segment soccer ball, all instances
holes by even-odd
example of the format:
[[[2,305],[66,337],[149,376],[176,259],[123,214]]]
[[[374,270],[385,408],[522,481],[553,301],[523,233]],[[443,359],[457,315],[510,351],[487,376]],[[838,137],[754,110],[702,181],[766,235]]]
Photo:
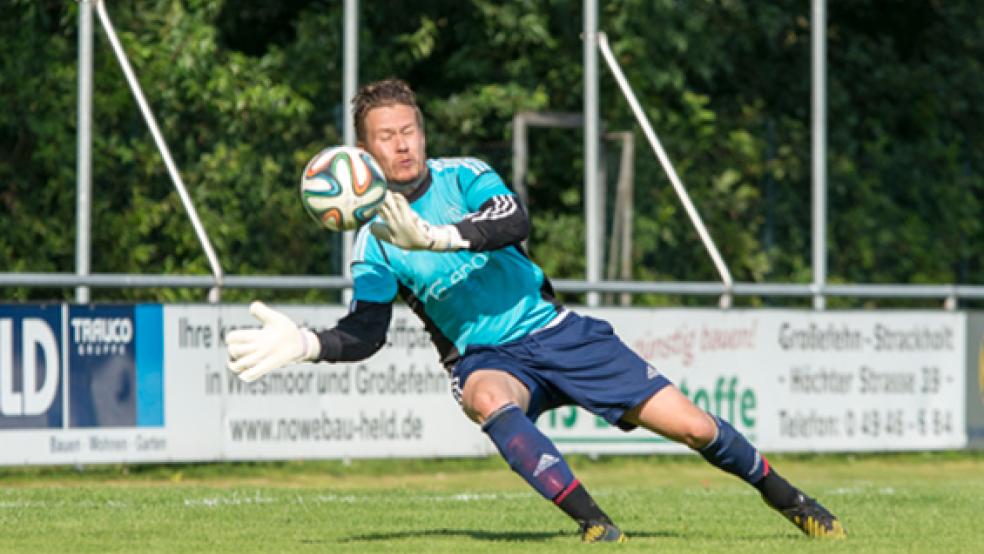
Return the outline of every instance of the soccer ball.
[[[307,211],[322,227],[334,231],[346,231],[356,229],[374,216],[386,193],[387,185],[383,172],[373,157],[367,152],[357,147],[336,146],[324,149],[312,158],[304,169],[300,189],[302,202]]]

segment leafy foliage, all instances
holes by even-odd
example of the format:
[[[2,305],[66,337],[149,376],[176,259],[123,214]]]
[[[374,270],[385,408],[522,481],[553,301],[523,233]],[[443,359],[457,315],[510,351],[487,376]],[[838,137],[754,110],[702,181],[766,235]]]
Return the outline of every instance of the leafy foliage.
[[[340,143],[347,107],[341,100],[341,1],[153,0],[108,5],[112,19],[227,274],[338,274],[341,240],[312,226],[298,201],[296,179],[308,158],[325,145]],[[984,17],[974,2],[858,2],[829,4],[828,275],[832,282],[982,283],[984,168]],[[808,282],[811,278],[810,16],[808,3],[786,0],[764,3],[745,0],[612,0],[601,3],[600,24],[737,281]],[[379,5],[360,3],[360,81],[398,75],[415,86],[425,111],[430,155],[473,155],[489,160],[508,181],[511,174],[511,120],[516,111],[582,111],[582,3],[568,0],[425,0]],[[0,7],[0,96],[7,108],[0,115],[0,262],[6,271],[75,271],[75,203],[77,79],[77,3],[51,0],[10,0]],[[92,244],[93,272],[208,274],[209,265],[97,20],[95,42]],[[532,129],[527,184],[534,229],[529,246],[533,256],[554,279],[584,277],[582,132]],[[633,279],[714,281],[718,277],[644,137],[636,132]],[[626,103],[601,62],[602,117],[607,131],[638,129]],[[201,300],[202,290],[105,290],[93,290],[95,299]],[[71,290],[21,288],[4,293],[11,299],[71,299]],[[609,217],[619,154],[617,144],[605,142]],[[334,291],[268,294],[277,298],[336,299]],[[254,291],[229,291],[225,299],[248,299]],[[680,301],[646,296],[641,303]]]

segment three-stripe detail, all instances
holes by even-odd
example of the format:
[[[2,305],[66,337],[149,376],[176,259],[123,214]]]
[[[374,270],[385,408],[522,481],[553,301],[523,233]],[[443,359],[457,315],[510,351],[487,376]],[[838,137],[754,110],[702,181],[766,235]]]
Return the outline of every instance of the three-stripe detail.
[[[467,215],[465,219],[473,222],[486,221],[493,221],[507,218],[515,214],[519,207],[516,197],[511,195],[499,195],[491,197],[492,203],[482,210],[482,211]]]

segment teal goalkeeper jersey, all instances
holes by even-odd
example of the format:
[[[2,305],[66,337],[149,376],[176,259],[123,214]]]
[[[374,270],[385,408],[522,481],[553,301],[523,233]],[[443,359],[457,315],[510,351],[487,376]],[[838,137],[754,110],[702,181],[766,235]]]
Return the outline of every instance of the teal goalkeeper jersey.
[[[545,280],[542,270],[514,246],[483,252],[463,250],[450,252],[408,251],[374,238],[369,229],[370,225],[364,225],[358,232],[353,252],[352,271],[354,282],[354,301],[392,302],[402,286],[423,308],[423,314],[462,354],[470,344],[498,345],[520,338],[546,325],[558,314],[558,308],[540,293]],[[427,160],[430,176],[408,199],[413,210],[433,226],[457,223],[492,197],[512,194],[495,171],[483,162],[472,158],[445,158]]]

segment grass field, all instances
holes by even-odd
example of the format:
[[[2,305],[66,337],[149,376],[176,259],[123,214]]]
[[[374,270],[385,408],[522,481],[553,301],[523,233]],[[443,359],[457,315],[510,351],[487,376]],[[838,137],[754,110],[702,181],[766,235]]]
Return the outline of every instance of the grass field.
[[[172,552],[176,553],[321,552],[565,552],[577,549],[617,549],[622,552],[852,552],[984,552],[984,454],[938,453],[841,456],[770,456],[774,466],[841,516],[850,535],[846,541],[819,541],[806,538],[763,504],[755,491],[734,478],[717,472],[695,456],[571,458],[577,474],[630,537],[626,545],[581,545],[573,524],[531,490],[498,459],[423,461],[410,460],[149,466],[90,466],[81,471],[70,468],[0,468],[0,552]]]

